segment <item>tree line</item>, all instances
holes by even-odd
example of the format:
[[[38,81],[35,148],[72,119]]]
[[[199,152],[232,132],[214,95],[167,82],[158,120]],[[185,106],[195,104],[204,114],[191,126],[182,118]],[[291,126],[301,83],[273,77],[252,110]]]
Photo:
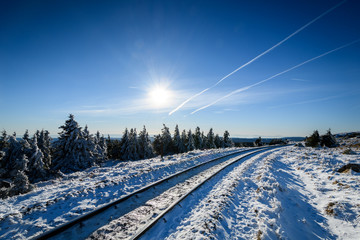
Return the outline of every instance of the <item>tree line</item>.
[[[136,128],[126,129],[125,130],[120,140],[116,139],[106,138],[98,132],[94,135],[90,133],[86,125],[84,129],[74,120],[74,115],[70,114],[64,125],[60,126],[61,131],[57,140],[55,141],[50,137],[50,133],[46,130],[37,131],[31,138],[27,129],[22,138],[18,139],[15,133],[9,136],[4,129],[0,138],[0,198],[3,198],[31,191],[33,187],[32,183],[49,179],[63,174],[81,170],[94,166],[108,159],[131,160],[136,160],[150,158],[160,154],[162,156],[170,154],[182,153],[198,149],[225,148],[234,146],[228,131],[225,131],[222,137],[214,133],[212,127],[206,135],[198,126],[193,134],[191,130],[180,132],[177,124],[172,137],[168,127],[164,124],[160,134],[155,135],[152,142],[145,126],[138,134]]]

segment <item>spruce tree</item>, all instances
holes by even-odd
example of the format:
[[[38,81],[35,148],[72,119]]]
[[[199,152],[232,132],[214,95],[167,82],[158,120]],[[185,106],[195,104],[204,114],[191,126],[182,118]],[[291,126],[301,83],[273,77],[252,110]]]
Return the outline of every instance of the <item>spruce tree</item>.
[[[1,151],[7,147],[8,145],[8,140],[9,138],[6,131],[4,130],[3,130],[1,135],[0,138],[0,151]]]
[[[46,130],[42,130],[39,134],[37,138],[37,144],[39,148],[43,154],[44,155],[43,159],[44,167],[46,170],[49,170],[51,166],[52,159],[51,152],[51,144],[52,138],[51,140],[50,133]]]
[[[229,132],[226,130],[225,130],[223,138],[223,143],[225,148],[233,147],[234,145],[233,141],[231,140]]]
[[[215,141],[215,137],[214,135],[213,130],[214,129],[210,128],[209,133],[207,135],[206,148],[210,149],[215,148],[216,148]]]
[[[217,134],[216,133],[214,140],[214,141],[216,148],[221,148],[222,146],[222,141],[219,135]]]
[[[161,135],[159,134],[157,135],[155,135],[154,138],[153,144],[153,148],[156,153],[157,154],[161,156],[162,158],[163,156],[163,151],[162,142]]]
[[[145,126],[143,126],[143,130],[139,133],[139,151],[140,159],[146,159],[150,158],[154,156],[152,144],[148,134]]]
[[[161,135],[161,139],[163,151],[163,155],[168,155],[166,154],[172,153],[173,144],[171,135],[168,126],[167,128],[165,124],[163,124],[162,134]]]
[[[202,134],[199,127],[196,127],[194,135],[194,141],[195,149],[203,149],[204,147],[203,139]]]
[[[121,159],[125,159],[124,156],[126,153],[129,143],[129,132],[127,128],[125,128],[125,130],[120,141],[120,146],[121,148],[120,153],[120,157]]]
[[[125,160],[138,160],[140,157],[138,152],[139,148],[136,129],[131,129],[129,135],[128,140],[128,144],[127,144],[124,152],[122,158]]]
[[[27,171],[30,182],[35,182],[37,181],[46,179],[47,175],[48,174],[47,169],[44,163],[44,155],[38,146],[37,138],[35,136],[34,139],[31,143],[31,151],[32,153],[30,158],[29,159],[29,164],[28,169]]]
[[[10,179],[12,183],[7,189],[2,189],[0,192],[0,197],[4,198],[8,196],[11,196],[30,191],[32,187],[25,173],[28,168],[28,156],[24,153],[28,150],[24,148],[25,144],[16,140],[16,134],[9,137],[7,145],[3,152],[1,153],[2,157],[1,162],[1,169],[0,173],[2,178]],[[28,141],[23,141],[26,143]]]
[[[182,153],[184,150],[183,142],[182,142],[178,126],[177,124],[174,131],[173,139],[174,151],[176,153]]]
[[[25,141],[30,142],[29,133],[28,134],[28,130],[27,128],[23,136],[23,140],[27,140]]]
[[[191,133],[191,129],[190,128],[187,134],[187,138],[186,147],[187,151],[191,151],[195,149],[194,141],[192,131]]]
[[[64,172],[69,172],[81,170],[91,166],[95,164],[95,158],[92,151],[93,151],[94,144],[90,135],[87,130],[83,132],[76,121],[75,122],[74,117],[71,113],[68,120],[66,120],[65,125],[58,127],[63,130],[59,134],[58,140],[55,144],[55,150],[53,162],[53,170],[60,170]]]
[[[183,130],[181,134],[181,147],[182,147],[180,152],[183,153],[187,151],[186,142],[187,144],[187,137],[186,130]]]
[[[99,131],[98,130],[94,138],[95,147],[95,151],[94,153],[96,157],[98,162],[106,160],[107,158],[108,153],[107,152],[107,144],[105,139],[104,136],[101,136]]]

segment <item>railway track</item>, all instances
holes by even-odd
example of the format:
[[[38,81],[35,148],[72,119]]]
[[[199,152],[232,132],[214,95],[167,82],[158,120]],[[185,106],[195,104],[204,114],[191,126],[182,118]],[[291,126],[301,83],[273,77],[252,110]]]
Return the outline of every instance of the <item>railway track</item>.
[[[168,212],[177,205],[190,194],[215,175],[229,166],[245,158],[273,148],[275,147],[261,147],[263,148],[252,149],[235,152],[197,165],[153,183],[135,192],[96,209],[95,210],[40,235],[33,239],[80,239],[91,238],[95,239],[104,238],[107,233],[106,227],[102,230],[103,226],[117,225],[113,227],[120,229],[123,233],[115,237],[117,238],[130,239],[137,239],[147,231]],[[163,201],[165,207],[155,207],[159,201]],[[140,214],[142,216],[140,222],[135,217]]]

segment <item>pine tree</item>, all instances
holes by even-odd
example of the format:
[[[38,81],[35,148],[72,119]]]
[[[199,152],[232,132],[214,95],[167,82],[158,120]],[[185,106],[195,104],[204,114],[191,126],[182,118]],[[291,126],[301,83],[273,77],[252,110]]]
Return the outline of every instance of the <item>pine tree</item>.
[[[8,147],[8,140],[9,138],[6,131],[4,130],[3,129],[0,139],[0,151],[1,151],[7,147]]]
[[[28,130],[27,128],[23,136],[23,140],[27,140],[25,141],[30,142],[29,133],[28,134]]]
[[[215,137],[214,135],[213,130],[214,129],[210,128],[209,133],[207,135],[206,148],[210,149],[215,148],[216,148],[215,141]]]
[[[186,147],[187,151],[191,151],[195,149],[194,141],[193,136],[191,130],[192,129],[190,129],[187,134],[187,138]]]
[[[43,159],[44,167],[46,170],[49,170],[51,166],[52,159],[51,152],[51,144],[52,138],[51,140],[50,133],[46,130],[42,130],[38,135],[37,140],[37,144],[39,148],[43,154],[44,155]]]
[[[140,159],[146,159],[150,158],[154,156],[153,149],[150,139],[145,126],[143,126],[143,130],[139,133],[139,151]]]
[[[163,151],[162,142],[161,135],[159,134],[155,136],[154,135],[153,148],[156,153],[157,154],[161,156],[162,158],[163,156]]]
[[[122,156],[124,160],[138,160],[140,157],[138,152],[139,148],[139,144],[138,142],[136,129],[131,129],[129,135],[128,143],[124,153],[123,156]]]
[[[187,144],[187,135],[186,130],[183,130],[181,134],[181,147],[182,147],[180,152],[183,153],[187,151],[186,142]]]
[[[30,158],[29,159],[29,164],[27,174],[29,178],[30,182],[35,182],[39,180],[45,180],[48,174],[46,167],[44,163],[44,155],[38,146],[37,138],[35,136],[34,139],[31,143],[32,153]]]
[[[163,155],[168,155],[166,154],[172,153],[173,144],[171,135],[168,126],[167,128],[165,124],[163,124],[162,134],[161,135],[161,139],[163,151]]]
[[[219,135],[217,134],[216,133],[214,140],[214,141],[216,148],[221,148],[222,146],[222,141]]]
[[[91,166],[95,164],[95,158],[93,152],[94,144],[88,131],[83,132],[76,121],[75,122],[74,117],[71,113],[68,120],[66,120],[65,125],[58,127],[63,130],[58,134],[60,135],[58,140],[55,144],[55,153],[53,161],[53,170],[60,170],[64,172],[69,172],[84,169]]]
[[[196,127],[194,135],[194,141],[195,149],[202,149],[204,148],[204,144],[202,134],[199,127]]]
[[[182,153],[184,150],[183,142],[182,142],[178,126],[177,124],[174,131],[173,141],[174,149],[175,154],[176,153]]]
[[[4,161],[6,166],[5,167],[9,172],[10,176],[13,175],[12,172],[14,170],[24,171],[27,170],[28,161],[28,157],[26,155],[24,151],[24,145],[27,147],[26,142],[24,144],[19,142],[16,140],[15,136],[10,136],[9,139],[9,146],[6,152]]]
[[[9,196],[17,195],[31,191],[33,188],[34,187],[30,184],[29,180],[24,171],[20,170],[15,170],[15,172],[13,178],[13,185],[11,189],[9,191]]]
[[[94,153],[96,157],[98,162],[106,160],[107,158],[108,153],[107,152],[107,144],[105,139],[104,136],[101,136],[99,131],[98,130],[94,138],[95,146],[95,151]]]
[[[129,143],[129,133],[127,128],[125,128],[125,130],[120,141],[120,146],[121,148],[120,153],[120,157],[121,159],[125,159],[124,156],[127,150]]]
[[[233,147],[234,145],[233,141],[231,140],[229,132],[226,130],[225,130],[223,138],[224,147],[226,148]]]
[[[106,141],[107,148],[108,158],[113,159],[121,159],[121,144],[119,140],[115,139],[116,140],[111,140],[110,136],[108,134],[108,139]]]
[[[83,169],[86,168],[90,167],[95,165],[97,160],[95,139],[94,138],[92,134],[91,135],[88,129],[88,126],[86,125],[83,131],[80,132],[80,136],[78,146],[81,151],[82,151],[80,156],[79,157],[79,161],[82,166]]]
[[[7,147],[3,149],[5,151],[1,153],[2,157],[1,162],[1,169],[0,173],[2,178],[10,179],[12,182],[9,187],[5,189],[1,189],[0,193],[0,197],[3,198],[30,191],[32,188],[25,173],[28,167],[28,158],[25,153],[23,144],[28,142],[26,141],[20,142],[16,140],[16,135],[11,135],[8,139]]]

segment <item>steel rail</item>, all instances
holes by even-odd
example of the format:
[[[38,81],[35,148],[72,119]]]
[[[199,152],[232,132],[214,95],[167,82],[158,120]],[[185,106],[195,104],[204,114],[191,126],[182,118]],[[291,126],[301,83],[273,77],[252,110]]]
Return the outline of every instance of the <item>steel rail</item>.
[[[204,184],[221,172],[230,166],[238,162],[243,159],[260,153],[261,152],[267,151],[278,148],[284,146],[276,146],[272,147],[267,147],[267,149],[263,149],[263,148],[254,152],[249,153],[234,160],[225,165],[206,178],[195,186],[189,191],[174,202],[167,208],[156,216],[152,221],[145,226],[133,236],[129,239],[133,240],[136,240],[140,238],[148,231],[161,219],[172,210],[173,210],[176,205],[178,205],[190,195],[198,189]]]
[[[255,148],[244,150],[238,151],[204,162],[188,168],[182,171],[175,173],[164,178],[154,182],[140,189],[139,189],[132,193],[115,200],[100,207],[99,207],[92,211],[78,217],[68,222],[63,224],[32,238],[32,239],[36,240],[40,240],[47,239],[54,237],[77,225],[83,226],[83,222],[104,212],[112,207],[116,207],[116,205],[120,204],[133,197],[136,197],[138,194],[143,193],[152,188],[154,188],[160,184],[185,174],[191,171],[198,169],[207,165],[209,165],[209,168],[217,161],[221,160],[228,157],[248,152],[270,148],[273,147],[258,147],[260,148]],[[134,209],[129,209],[128,212],[132,211]],[[187,177],[190,178],[191,176]]]

